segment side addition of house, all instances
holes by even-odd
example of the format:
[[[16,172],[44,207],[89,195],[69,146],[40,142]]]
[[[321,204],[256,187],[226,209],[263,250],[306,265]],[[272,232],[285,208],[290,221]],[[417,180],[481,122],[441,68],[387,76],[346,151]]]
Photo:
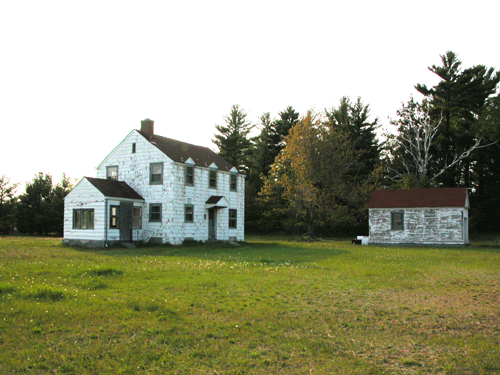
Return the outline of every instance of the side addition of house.
[[[207,241],[211,240],[244,241],[244,176],[217,154],[205,147],[189,144],[154,134],[154,122],[147,119],[141,122],[141,130],[133,130],[126,137],[97,167],[97,178],[84,177],[65,199],[64,226],[64,244],[99,247],[119,242],[144,241],[142,242],[181,244],[184,240]]]
[[[435,189],[384,190],[376,190],[372,195],[368,205],[369,213],[369,244],[430,244],[453,245],[465,245],[469,243],[469,202],[467,188],[437,188]]]

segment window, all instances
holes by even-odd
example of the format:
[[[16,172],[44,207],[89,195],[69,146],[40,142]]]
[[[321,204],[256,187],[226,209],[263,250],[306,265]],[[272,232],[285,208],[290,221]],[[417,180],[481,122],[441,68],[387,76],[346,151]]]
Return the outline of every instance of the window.
[[[237,210],[235,209],[229,209],[229,228],[237,228]]]
[[[194,220],[194,206],[189,204],[186,204],[185,207],[185,222],[188,223],[192,223]]]
[[[160,185],[163,183],[163,162],[159,162],[161,163],[151,163],[150,166],[150,184],[153,185],[157,184]]]
[[[217,172],[212,170],[210,170],[209,173],[209,187],[212,188],[217,188]]]
[[[142,208],[140,207],[133,207],[133,228],[136,229],[142,229]]]
[[[404,230],[404,213],[402,212],[391,212],[391,230]]]
[[[230,190],[233,191],[237,191],[237,175],[235,174],[231,174],[230,177]]]
[[[106,179],[111,180],[118,180],[118,166],[108,166],[106,169]]]
[[[119,209],[120,207],[115,205],[111,205],[110,208],[110,228],[115,228],[115,229],[119,228]]]
[[[132,143],[132,153],[136,153],[136,143]]]
[[[149,221],[152,222],[161,222],[162,220],[162,204],[160,203],[151,203],[149,207]]]
[[[186,177],[185,184],[189,186],[194,186],[194,167],[190,166],[187,166],[186,169]]]
[[[94,230],[94,209],[73,209],[73,229],[83,229]]]

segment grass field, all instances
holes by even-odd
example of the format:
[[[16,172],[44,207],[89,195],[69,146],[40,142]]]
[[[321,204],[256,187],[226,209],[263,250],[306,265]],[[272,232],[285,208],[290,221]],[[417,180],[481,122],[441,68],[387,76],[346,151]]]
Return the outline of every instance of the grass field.
[[[0,374],[405,374],[500,374],[500,247],[430,248],[352,246],[347,242],[302,243],[256,237],[241,246],[219,244],[129,249],[92,250],[62,247],[58,239],[1,237],[0,245]]]

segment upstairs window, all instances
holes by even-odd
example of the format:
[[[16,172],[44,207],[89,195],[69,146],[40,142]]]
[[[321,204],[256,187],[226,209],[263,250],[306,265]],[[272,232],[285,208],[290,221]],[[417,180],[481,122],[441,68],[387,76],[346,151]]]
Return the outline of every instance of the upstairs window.
[[[209,173],[209,187],[212,188],[217,188],[217,172],[212,170],[210,170]]]
[[[230,177],[230,190],[233,191],[237,191],[237,175],[235,174],[231,174]]]
[[[402,212],[391,212],[391,230],[404,230],[404,213]]]
[[[81,229],[94,230],[94,209],[73,209],[73,229]]]
[[[162,204],[160,203],[151,203],[149,207],[149,221],[152,222],[161,222],[162,220]]]
[[[151,163],[150,166],[150,185],[161,185],[163,182],[163,162],[158,162],[160,163]]]
[[[185,207],[185,222],[188,223],[193,223],[194,221],[194,206],[190,204],[186,204]]]
[[[119,209],[120,207],[116,205],[111,205],[110,208],[110,228],[114,229],[118,229],[119,227]]]
[[[142,208],[140,207],[133,207],[133,228],[136,229],[142,229]]]
[[[106,169],[106,179],[111,180],[118,180],[118,166],[108,166]]]
[[[136,153],[136,143],[132,143],[132,153]]]
[[[235,209],[229,209],[229,225],[228,223],[229,228],[237,228],[237,210]]]
[[[194,186],[194,167],[190,166],[187,166],[186,169],[186,176],[185,185],[190,186]]]

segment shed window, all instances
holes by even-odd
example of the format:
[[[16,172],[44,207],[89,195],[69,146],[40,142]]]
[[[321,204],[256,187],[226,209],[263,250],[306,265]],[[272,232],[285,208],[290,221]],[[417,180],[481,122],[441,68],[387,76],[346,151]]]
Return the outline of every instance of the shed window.
[[[194,167],[190,166],[187,166],[186,169],[186,177],[185,184],[189,186],[194,186]]]
[[[136,143],[132,143],[132,153],[136,153]]]
[[[73,209],[73,229],[81,229],[94,230],[94,209]]]
[[[194,206],[190,204],[186,204],[185,207],[185,222],[188,223],[192,223],[194,220]]]
[[[160,185],[163,183],[163,162],[159,162],[161,163],[151,163],[150,166],[150,184],[153,185],[157,184]]]
[[[212,188],[217,188],[217,172],[212,170],[210,171],[209,172],[209,187]]]
[[[229,209],[229,228],[237,228],[237,210],[235,209]]]
[[[403,230],[404,228],[404,213],[402,212],[391,212],[391,229],[394,230]]]
[[[140,207],[133,207],[133,228],[136,229],[141,229],[142,227],[142,208]]]
[[[162,204],[160,203],[151,203],[150,206],[149,221],[152,222],[161,222],[162,220]]]
[[[108,166],[106,169],[106,179],[111,180],[118,180],[118,166]]]
[[[119,228],[119,209],[120,207],[116,205],[111,205],[110,208],[110,228]]]

